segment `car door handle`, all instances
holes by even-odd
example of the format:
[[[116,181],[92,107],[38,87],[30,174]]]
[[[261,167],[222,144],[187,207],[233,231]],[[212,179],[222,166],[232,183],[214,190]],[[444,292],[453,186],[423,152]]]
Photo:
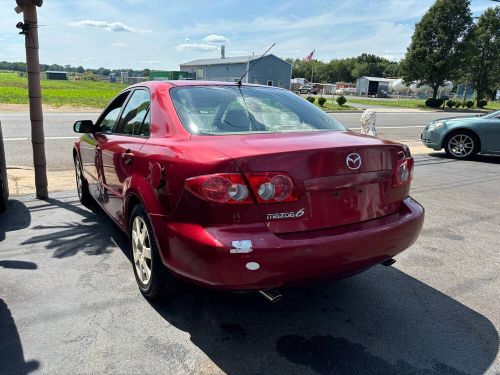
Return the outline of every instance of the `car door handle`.
[[[121,156],[124,161],[125,164],[128,165],[132,164],[134,155],[130,150],[127,150],[127,152],[122,153]]]

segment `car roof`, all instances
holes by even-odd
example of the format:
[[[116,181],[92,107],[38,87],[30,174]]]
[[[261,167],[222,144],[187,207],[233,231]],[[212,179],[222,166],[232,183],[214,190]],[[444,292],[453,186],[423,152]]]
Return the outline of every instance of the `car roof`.
[[[199,86],[238,86],[237,82],[212,81],[190,80],[161,80],[156,81],[146,81],[137,83],[128,87],[128,88],[137,87],[142,87],[146,86],[152,89],[164,87],[176,87]],[[242,86],[261,87],[265,87],[271,89],[284,89],[278,87],[246,83],[243,82]]]

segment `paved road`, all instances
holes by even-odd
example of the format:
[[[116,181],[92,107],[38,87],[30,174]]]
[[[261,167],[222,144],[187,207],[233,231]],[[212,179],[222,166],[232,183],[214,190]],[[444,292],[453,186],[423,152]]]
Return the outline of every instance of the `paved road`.
[[[74,193],[53,194],[46,202],[21,197],[11,201],[10,212],[0,217],[0,373],[24,374],[33,369],[35,374],[103,373],[200,374],[370,374],[426,374],[430,375],[499,374],[500,368],[498,361],[500,320],[498,235],[500,203],[498,196],[500,158],[480,158],[476,161],[455,161],[436,156],[418,156],[412,193],[426,208],[426,222],[421,236],[412,248],[401,254],[393,267],[378,266],[353,278],[288,290],[281,304],[271,305],[258,296],[218,293],[192,288],[169,303],[148,303],[138,292],[127,253],[127,239],[99,210],[89,211],[78,204]]]
[[[73,124],[76,120],[83,119],[97,120],[98,113],[46,113],[45,120],[46,150],[48,169],[53,170],[63,170],[72,168],[71,152],[73,143],[76,136],[72,129]],[[0,113],[5,141],[7,164],[13,166],[32,166],[32,153],[31,144],[29,140],[30,134],[29,114],[23,113],[15,114],[11,113]],[[447,114],[432,112],[420,112],[408,113],[377,113],[377,125],[380,137],[398,141],[419,140],[421,129],[432,120],[445,116]],[[336,113],[332,115],[346,126],[352,128],[359,128],[359,113]]]

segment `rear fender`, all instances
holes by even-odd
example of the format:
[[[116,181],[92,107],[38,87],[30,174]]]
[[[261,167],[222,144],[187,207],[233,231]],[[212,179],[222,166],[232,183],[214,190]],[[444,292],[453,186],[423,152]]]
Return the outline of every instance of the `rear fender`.
[[[159,202],[157,191],[150,185],[149,181],[139,175],[133,175],[126,181],[126,189],[124,192],[124,206],[123,208],[126,231],[128,234],[129,218],[135,204],[141,204],[145,209],[148,215],[149,221],[151,225],[154,237],[159,250],[162,261],[165,265],[165,256],[168,252],[168,249],[162,248],[163,241],[159,241],[158,233],[163,229],[156,226],[164,220],[155,220],[164,216],[166,216],[161,211],[161,206]]]
[[[135,174],[128,178],[125,184],[126,188],[124,191],[124,205],[123,210],[127,227],[128,227],[128,219],[135,203],[141,203],[149,215],[159,215],[164,214],[160,208],[157,192],[143,176]]]

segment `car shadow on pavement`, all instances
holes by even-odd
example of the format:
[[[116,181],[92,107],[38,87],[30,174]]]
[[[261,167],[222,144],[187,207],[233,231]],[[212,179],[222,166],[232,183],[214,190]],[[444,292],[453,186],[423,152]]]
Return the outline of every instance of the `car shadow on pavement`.
[[[40,233],[21,242],[21,245],[27,245],[43,243],[46,249],[50,249],[54,251],[52,256],[55,258],[63,258],[75,255],[81,251],[88,255],[100,255],[112,252],[116,246],[123,249],[128,245],[126,239],[122,232],[102,210],[96,205],[90,210],[83,208],[78,201],[74,202],[69,202],[65,200],[49,198],[42,203],[39,207],[35,208],[36,211],[44,210],[59,209],[57,214],[61,214],[60,209],[67,210],[63,215],[69,215],[69,221],[65,222],[58,219],[56,225],[51,225],[49,220],[47,225],[38,225],[29,229],[33,232]],[[15,215],[15,210],[8,209]]]
[[[378,266],[352,278],[321,285],[315,285],[285,290],[283,302],[272,305],[256,294],[230,294],[189,287],[187,292],[167,303],[152,303],[153,308],[170,324],[190,334],[191,341],[199,348],[225,373],[259,374],[264,373],[303,373],[306,368],[315,373],[324,374],[425,374],[434,375],[483,374],[495,360],[499,346],[499,337],[494,325],[485,317],[435,289],[394,268]]]
[[[11,313],[7,305],[2,298],[0,301],[0,374],[27,374],[37,369],[40,365],[39,361],[33,360],[25,361],[22,345],[16,325]]]
[[[9,200],[8,205],[8,209],[4,212],[0,214],[0,242],[4,240],[7,232],[15,231],[26,228],[30,225],[31,221],[31,215],[29,210],[24,203],[18,200]]]

